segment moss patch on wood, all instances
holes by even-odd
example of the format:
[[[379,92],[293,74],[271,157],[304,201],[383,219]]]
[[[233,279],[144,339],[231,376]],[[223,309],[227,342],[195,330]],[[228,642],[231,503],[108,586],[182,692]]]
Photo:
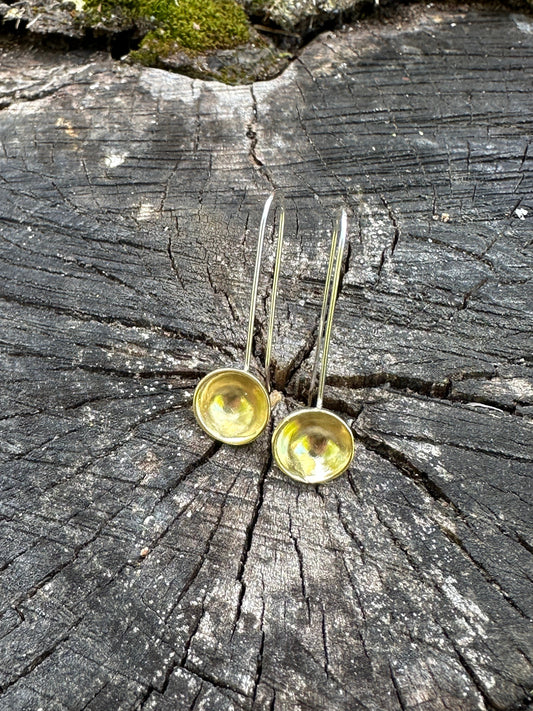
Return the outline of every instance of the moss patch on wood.
[[[88,24],[110,26],[133,24],[148,31],[142,40],[138,50],[130,53],[131,58],[146,64],[153,64],[155,58],[167,56],[173,52],[182,51],[193,55],[212,50],[235,47],[248,41],[250,36],[250,25],[244,9],[233,0],[85,0],[84,11]]]

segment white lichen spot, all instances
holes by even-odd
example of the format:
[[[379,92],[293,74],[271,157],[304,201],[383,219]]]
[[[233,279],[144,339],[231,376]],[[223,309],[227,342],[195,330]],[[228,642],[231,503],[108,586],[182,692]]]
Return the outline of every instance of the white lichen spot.
[[[137,220],[142,221],[146,221],[152,219],[155,212],[153,206],[146,202],[142,202],[139,207],[137,214]]]
[[[494,687],[496,683],[496,679],[493,675],[489,675],[479,674],[482,679],[486,688],[490,690]]]
[[[533,22],[528,21],[523,15],[512,15],[513,19],[518,29],[523,32],[529,34],[533,34]]]
[[[514,216],[521,220],[524,220],[528,213],[528,210],[525,208],[519,207],[514,210]]]
[[[126,153],[115,153],[113,152],[108,154],[104,158],[104,162],[107,168],[115,168],[123,164],[128,154]]]

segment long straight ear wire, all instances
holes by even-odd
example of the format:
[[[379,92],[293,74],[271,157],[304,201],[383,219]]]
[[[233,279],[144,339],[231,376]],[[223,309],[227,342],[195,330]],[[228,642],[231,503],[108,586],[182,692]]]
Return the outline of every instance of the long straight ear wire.
[[[330,275],[330,283],[326,284],[326,291],[329,292],[328,300],[327,313],[323,338],[323,350],[316,404],[316,408],[322,408],[324,390],[325,386],[333,321],[334,314],[340,281],[340,277],[347,230],[347,214],[343,208],[340,219],[336,224],[333,235],[333,238],[336,244],[339,227],[340,225],[340,234],[335,260],[334,273]]]
[[[265,378],[267,392],[270,392],[270,369],[277,296],[282,255],[285,220],[285,206],[283,197],[279,196],[280,210],[276,241],[276,249],[270,301],[266,348],[265,353]],[[247,340],[244,370],[248,371],[250,366],[252,350],[256,307],[258,289],[264,239],[269,211],[274,200],[278,195],[273,191],[266,201],[260,226],[250,305]]]
[[[270,209],[276,194],[272,193],[267,199],[263,211],[259,231],[250,304],[245,360],[243,370],[232,368],[218,369],[205,376],[196,387],[193,400],[193,410],[198,423],[210,436],[219,441],[236,445],[246,444],[256,438],[265,428],[270,416],[270,404],[268,392],[258,378],[249,372],[251,360],[257,297],[264,240]],[[269,369],[272,346],[274,315],[281,260],[281,252],[285,219],[285,208],[281,205],[277,239],[276,259],[274,272],[267,343],[266,374],[267,388],[269,381]]]
[[[322,408],[334,312],[340,279],[343,255],[347,231],[347,216],[344,208],[333,232],[320,321],[317,345],[317,353],[312,378],[312,391],[316,377],[317,363],[321,362],[316,406],[302,409],[288,415],[277,427],[273,434],[272,445],[273,456],[279,468],[291,478],[309,483],[321,483],[335,478],[347,469],[353,459],[355,446],[351,431],[343,420],[335,414]]]
[[[275,196],[273,191],[267,199],[265,203],[260,224],[256,253],[254,272],[250,302],[246,348],[245,357],[244,370],[249,371],[251,360],[257,299],[258,290],[263,248],[267,222],[270,209]]]
[[[335,255],[336,251],[339,228],[339,222],[336,221],[332,235],[331,244],[328,262],[328,266],[324,289],[323,299],[318,329],[315,357],[310,382],[308,397],[308,406],[311,406],[319,365],[327,311],[330,300],[333,272]],[[343,210],[343,217],[346,218],[346,214]]]
[[[266,351],[265,354],[265,375],[267,392],[270,392],[270,371],[272,348],[274,325],[279,278],[281,263],[283,244],[283,240],[285,221],[285,209],[283,199],[281,202],[277,236],[277,243],[272,286],[268,327]]]

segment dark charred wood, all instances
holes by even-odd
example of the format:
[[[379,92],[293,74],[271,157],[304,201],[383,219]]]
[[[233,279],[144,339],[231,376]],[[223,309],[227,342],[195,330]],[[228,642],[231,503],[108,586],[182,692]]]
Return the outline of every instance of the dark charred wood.
[[[1,61],[0,157],[1,401],[0,709],[132,709],[457,711],[526,709],[532,687],[531,380],[532,109],[533,33],[530,19],[522,15],[432,6],[420,8],[402,26],[363,26],[316,38],[280,78],[248,87],[231,87],[114,63],[103,55],[4,48]],[[342,201],[350,209],[350,242],[336,315],[325,402],[352,425],[358,448],[351,470],[327,486],[307,487],[288,480],[271,464],[269,431],[248,447],[232,448],[214,443],[195,425],[190,402],[198,378],[215,367],[242,364],[257,227],[264,199],[274,186],[287,196],[287,233],[274,350],[273,382],[281,397],[272,424],[307,399],[332,216]],[[261,372],[272,253],[261,286],[254,366]]]

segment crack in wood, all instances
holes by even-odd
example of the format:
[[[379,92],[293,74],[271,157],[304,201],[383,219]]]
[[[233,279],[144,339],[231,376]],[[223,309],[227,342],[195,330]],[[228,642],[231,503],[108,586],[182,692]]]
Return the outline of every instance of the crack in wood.
[[[396,697],[400,706],[401,711],[408,711],[408,708],[403,698],[403,695],[401,691],[392,666],[389,661],[389,670],[390,676],[394,689]]]
[[[413,481],[436,501],[440,502],[444,501],[453,510],[456,515],[463,516],[463,512],[459,509],[457,505],[443,489],[432,479],[428,473],[418,467],[402,452],[396,449],[382,439],[367,432],[354,423],[353,428],[359,440],[369,449],[373,451],[392,465],[403,474]]]
[[[167,251],[170,262],[171,268],[181,288],[185,291],[185,285],[182,278],[173,254],[172,247],[172,236],[169,232],[169,235],[167,245]],[[176,227],[177,234],[179,235],[179,227],[178,218],[176,215],[175,219]]]
[[[466,545],[456,533],[441,524],[438,524],[441,531],[446,537],[450,541],[459,548],[465,557],[483,576],[492,587],[496,589],[509,605],[519,613],[525,620],[531,620],[530,616],[519,606],[508,592],[504,589],[500,583],[487,569],[485,565],[471,554]]]
[[[227,291],[222,287],[216,283],[211,274],[209,264],[206,264],[206,274],[210,285],[214,294],[222,294],[227,304],[232,318],[235,323],[240,323],[241,319],[234,304],[232,299]]]
[[[327,677],[329,677],[330,659],[328,648],[328,644],[326,624],[325,609],[323,604],[321,604],[321,630],[323,643],[324,655],[324,671]]]
[[[184,668],[195,676],[218,689],[231,692],[239,698],[247,698],[247,694],[242,690],[223,680],[219,679],[215,676],[204,670],[199,669],[196,665],[186,665]],[[232,702],[236,704],[236,699],[230,697]]]
[[[250,142],[249,151],[249,156],[254,167],[267,181],[272,189],[276,189],[276,185],[270,171],[266,165],[260,160],[257,154],[257,146],[258,104],[252,83],[250,86],[250,93],[252,101],[252,117],[247,127],[246,135]]]
[[[4,694],[8,689],[29,675],[40,665],[53,654],[60,645],[69,639],[71,632],[70,628],[69,631],[58,639],[49,647],[32,660],[13,680],[0,687],[0,694]]]
[[[377,273],[378,278],[374,286],[378,283],[386,259],[392,260],[396,247],[400,237],[400,230],[397,219],[389,202],[388,202],[382,193],[380,197],[382,203],[387,210],[389,218],[393,226],[394,231],[390,246],[386,248],[382,251]]]
[[[267,458],[260,472],[257,485],[257,494],[251,517],[247,526],[238,569],[236,576],[236,581],[240,584],[240,588],[236,608],[235,619],[233,625],[233,634],[240,619],[242,604],[246,590],[246,584],[243,578],[249,553],[251,548],[254,532],[264,500],[264,493],[266,476],[272,464],[272,454],[269,448]]]
[[[160,686],[156,687],[152,685],[148,687],[145,693],[138,703],[138,710],[143,709],[152,694],[157,690],[163,697],[166,692],[173,674],[177,668],[187,669],[186,663],[189,651],[193,638],[197,633],[203,617],[205,613],[205,601],[208,593],[205,593],[201,601],[201,609],[194,622],[191,630],[185,642],[181,658],[177,661],[173,661],[164,672],[164,676]]]
[[[459,310],[465,310],[473,296],[488,282],[488,277],[484,277],[463,295],[462,303],[456,308]]]
[[[85,462],[77,467],[66,476],[59,479],[49,486],[43,487],[43,492],[49,493],[59,486],[63,485],[88,470],[102,460],[109,457],[118,451],[128,443],[134,436],[137,429],[143,425],[157,420],[166,415],[190,407],[189,403],[183,403],[166,407],[156,411],[145,417],[140,418],[127,429],[126,433],[122,439],[114,442],[102,452],[95,456],[90,458]],[[61,433],[61,437],[65,436],[68,433]]]
[[[145,319],[112,315],[106,316],[102,314],[88,313],[55,304],[37,302],[21,297],[16,297],[10,294],[0,294],[0,299],[7,303],[13,303],[20,306],[30,307],[39,310],[50,311],[60,316],[67,316],[79,321],[131,328],[136,328],[163,335],[176,339],[187,341],[191,343],[202,343],[232,357],[234,355],[228,349],[227,342],[223,344],[217,342],[210,337],[203,333],[194,333],[174,328],[168,325],[160,327]],[[244,346],[240,344],[232,344],[233,348],[244,350]]]
[[[328,377],[326,383],[333,387],[360,390],[371,388],[385,388],[391,392],[419,395],[432,399],[443,400],[469,405],[481,404],[498,410],[503,414],[509,414],[521,417],[521,413],[517,411],[518,400],[513,404],[503,403],[497,397],[483,393],[468,395],[454,389],[456,383],[474,379],[490,381],[498,377],[497,370],[484,372],[480,371],[469,373],[456,373],[444,377],[439,381],[428,381],[411,376],[401,375],[384,371],[346,376],[333,375]],[[340,399],[332,398],[333,403]],[[340,407],[344,407],[341,400]]]
[[[456,657],[482,699],[486,707],[490,711],[506,711],[504,706],[495,702],[488,693],[486,689],[473,667],[468,661],[465,656],[460,650],[455,642],[444,627],[441,626],[442,631],[455,653]]]
[[[185,597],[191,588],[208,558],[213,540],[220,526],[225,510],[226,503],[230,493],[235,485],[238,477],[238,474],[234,479],[231,485],[225,493],[222,500],[217,518],[206,539],[205,544],[198,561],[186,579],[173,604],[166,616],[166,620],[169,619]],[[166,527],[152,544],[151,551],[162,541],[176,521],[176,518]],[[220,443],[215,442],[217,446],[215,450],[211,449],[212,452],[207,458],[204,454],[201,465],[194,466],[197,469],[205,464],[220,448]]]
[[[336,509],[338,518],[343,528],[349,537],[353,540],[356,545],[361,559],[361,563],[365,565],[367,561],[366,549],[363,543],[353,530],[350,527],[346,521],[344,516],[341,510],[342,508],[342,504],[341,500],[337,496]]]
[[[307,611],[308,622],[310,625],[311,619],[311,605],[305,579],[304,568],[305,570],[303,555],[299,544],[298,539],[293,530],[293,525],[291,513],[289,508],[288,512],[289,520],[289,534],[292,540],[298,562],[298,567],[301,587],[302,597],[305,603]]]
[[[258,689],[261,682],[262,673],[265,638],[265,632],[263,628],[265,607],[263,599],[262,612],[260,622],[261,639],[259,648],[256,659],[256,668],[253,683],[253,688],[251,698],[251,709],[253,709],[256,703]]]

